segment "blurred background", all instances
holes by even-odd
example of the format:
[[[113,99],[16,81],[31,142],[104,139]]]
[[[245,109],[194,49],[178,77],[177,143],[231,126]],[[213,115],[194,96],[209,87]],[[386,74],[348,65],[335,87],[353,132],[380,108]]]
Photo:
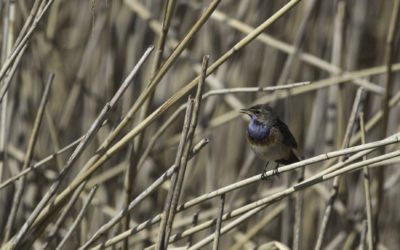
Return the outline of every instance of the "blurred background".
[[[56,0],[45,13],[32,34],[1,104],[0,148],[3,153],[1,159],[1,183],[21,172],[36,115],[48,76],[52,71],[55,76],[31,161],[35,163],[59,150],[85,134],[103,107],[111,98],[148,47],[158,45],[166,1],[152,0],[102,0],[66,1]],[[299,91],[254,92],[214,95],[203,100],[193,144],[207,137],[210,142],[189,162],[180,199],[181,203],[235,182],[261,173],[265,165],[250,149],[246,136],[247,117],[239,113],[239,109],[259,103],[270,103],[290,129],[298,143],[297,155],[306,158],[342,148],[346,129],[358,87],[364,89],[359,110],[364,112],[365,123],[370,122],[382,108],[386,91],[390,102],[385,137],[399,132],[400,110],[398,103],[400,68],[396,63],[391,74],[391,87],[387,90],[387,75],[383,67],[350,81],[338,81]],[[398,1],[350,0],[323,1],[303,0],[286,13],[257,38],[239,50],[208,77],[204,92],[216,89],[243,87],[264,87],[311,81],[311,86],[321,80],[350,75],[354,72],[399,62],[399,20],[392,17]],[[228,0],[221,3],[158,84],[148,112],[152,112],[200,73],[202,57],[210,54],[210,65],[289,1],[282,0]],[[74,249],[86,242],[93,233],[124,207],[124,181],[127,167],[140,158],[142,151],[136,152],[132,142],[109,159],[92,177],[50,244],[50,250],[64,237],[92,187],[98,183],[98,190],[82,221],[63,249]],[[295,196],[290,196],[274,203],[222,236],[219,249],[251,249],[272,241],[278,241],[292,248],[295,211]],[[363,222],[367,217],[362,172],[358,171],[341,177],[339,191],[322,245],[322,249],[356,249],[361,245]],[[376,214],[379,169],[384,168],[382,197],[377,228],[380,234],[378,249],[398,249],[400,245],[399,230],[400,178],[399,157],[371,170],[372,204]],[[184,117],[184,110],[155,142],[148,155],[137,164],[131,183],[133,199],[174,163]],[[140,69],[132,84],[108,116],[108,120],[84,151],[62,183],[61,190],[68,186],[105,139],[123,118],[152,78],[155,52]],[[25,187],[19,208],[9,234],[14,236],[56,178],[72,151],[68,151],[26,175]],[[300,242],[300,249],[314,249],[332,184],[332,180],[305,189]],[[3,65],[34,4],[43,4],[48,1],[0,0],[0,27],[1,61]],[[183,39],[212,1],[177,1],[166,39],[162,61],[166,60],[178,42]],[[227,194],[224,209],[228,211],[272,194],[296,183],[301,171],[297,170],[255,183]],[[162,212],[170,182],[167,181],[130,212],[131,227]],[[198,212],[202,220],[216,218],[220,200],[215,198],[177,214],[173,234],[189,228],[192,215]],[[0,190],[0,233],[4,243],[7,222],[18,186],[18,181]],[[148,146],[152,137],[171,116],[188,99],[186,95],[147,127],[143,136],[142,150]],[[130,249],[143,249],[155,243],[159,226],[155,224],[129,238]],[[383,122],[379,121],[367,130],[366,142],[382,139]],[[334,163],[330,161],[306,166],[306,177]],[[50,230],[50,226],[33,242],[32,249],[42,249]],[[192,235],[194,243],[213,233],[215,226]],[[120,138],[141,121],[139,111],[118,138]],[[281,204],[280,211],[258,228],[259,223]],[[106,236],[110,238],[123,231],[118,223]],[[354,136],[360,129],[357,120],[350,146],[361,144]],[[186,245],[187,239],[171,244],[171,248]],[[399,145],[386,146],[386,152],[399,150]],[[256,232],[242,242],[246,234],[255,227]],[[391,24],[394,32],[389,44],[388,37]],[[383,154],[378,150],[368,157]]]

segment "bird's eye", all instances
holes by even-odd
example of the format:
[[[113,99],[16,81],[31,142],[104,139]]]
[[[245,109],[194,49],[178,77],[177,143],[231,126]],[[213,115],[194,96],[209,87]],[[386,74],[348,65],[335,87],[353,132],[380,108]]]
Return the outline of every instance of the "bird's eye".
[[[258,110],[254,110],[254,114],[257,114],[255,115],[260,114],[260,111]]]

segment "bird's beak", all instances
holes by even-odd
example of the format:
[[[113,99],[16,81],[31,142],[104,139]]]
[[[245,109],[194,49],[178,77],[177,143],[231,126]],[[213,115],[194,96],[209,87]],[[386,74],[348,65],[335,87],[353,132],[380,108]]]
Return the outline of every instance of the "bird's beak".
[[[250,116],[252,115],[251,111],[248,109],[240,109],[240,113],[242,113],[246,114]]]

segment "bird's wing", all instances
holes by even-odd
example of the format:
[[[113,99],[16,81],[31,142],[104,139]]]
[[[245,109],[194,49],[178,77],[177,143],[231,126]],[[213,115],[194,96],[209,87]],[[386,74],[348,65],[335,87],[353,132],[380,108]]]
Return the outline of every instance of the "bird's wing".
[[[286,124],[279,119],[276,125],[280,130],[283,135],[283,144],[287,145],[293,148],[297,148],[297,144],[295,139],[293,135],[291,133],[289,129]]]

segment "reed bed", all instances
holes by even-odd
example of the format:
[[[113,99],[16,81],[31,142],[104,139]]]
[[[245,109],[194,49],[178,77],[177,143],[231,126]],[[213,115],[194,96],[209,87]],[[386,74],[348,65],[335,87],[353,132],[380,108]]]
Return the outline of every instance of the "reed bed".
[[[400,249],[399,229],[400,180],[400,53],[399,0],[378,1],[368,0],[340,0],[332,1],[298,0],[207,1],[103,0],[72,1],[50,0],[0,0],[0,203],[0,249],[317,249]],[[297,141],[300,162],[266,171],[266,181],[260,178],[266,163],[255,156],[247,143],[246,130],[248,119],[238,110],[260,103],[269,103],[289,127]]]

